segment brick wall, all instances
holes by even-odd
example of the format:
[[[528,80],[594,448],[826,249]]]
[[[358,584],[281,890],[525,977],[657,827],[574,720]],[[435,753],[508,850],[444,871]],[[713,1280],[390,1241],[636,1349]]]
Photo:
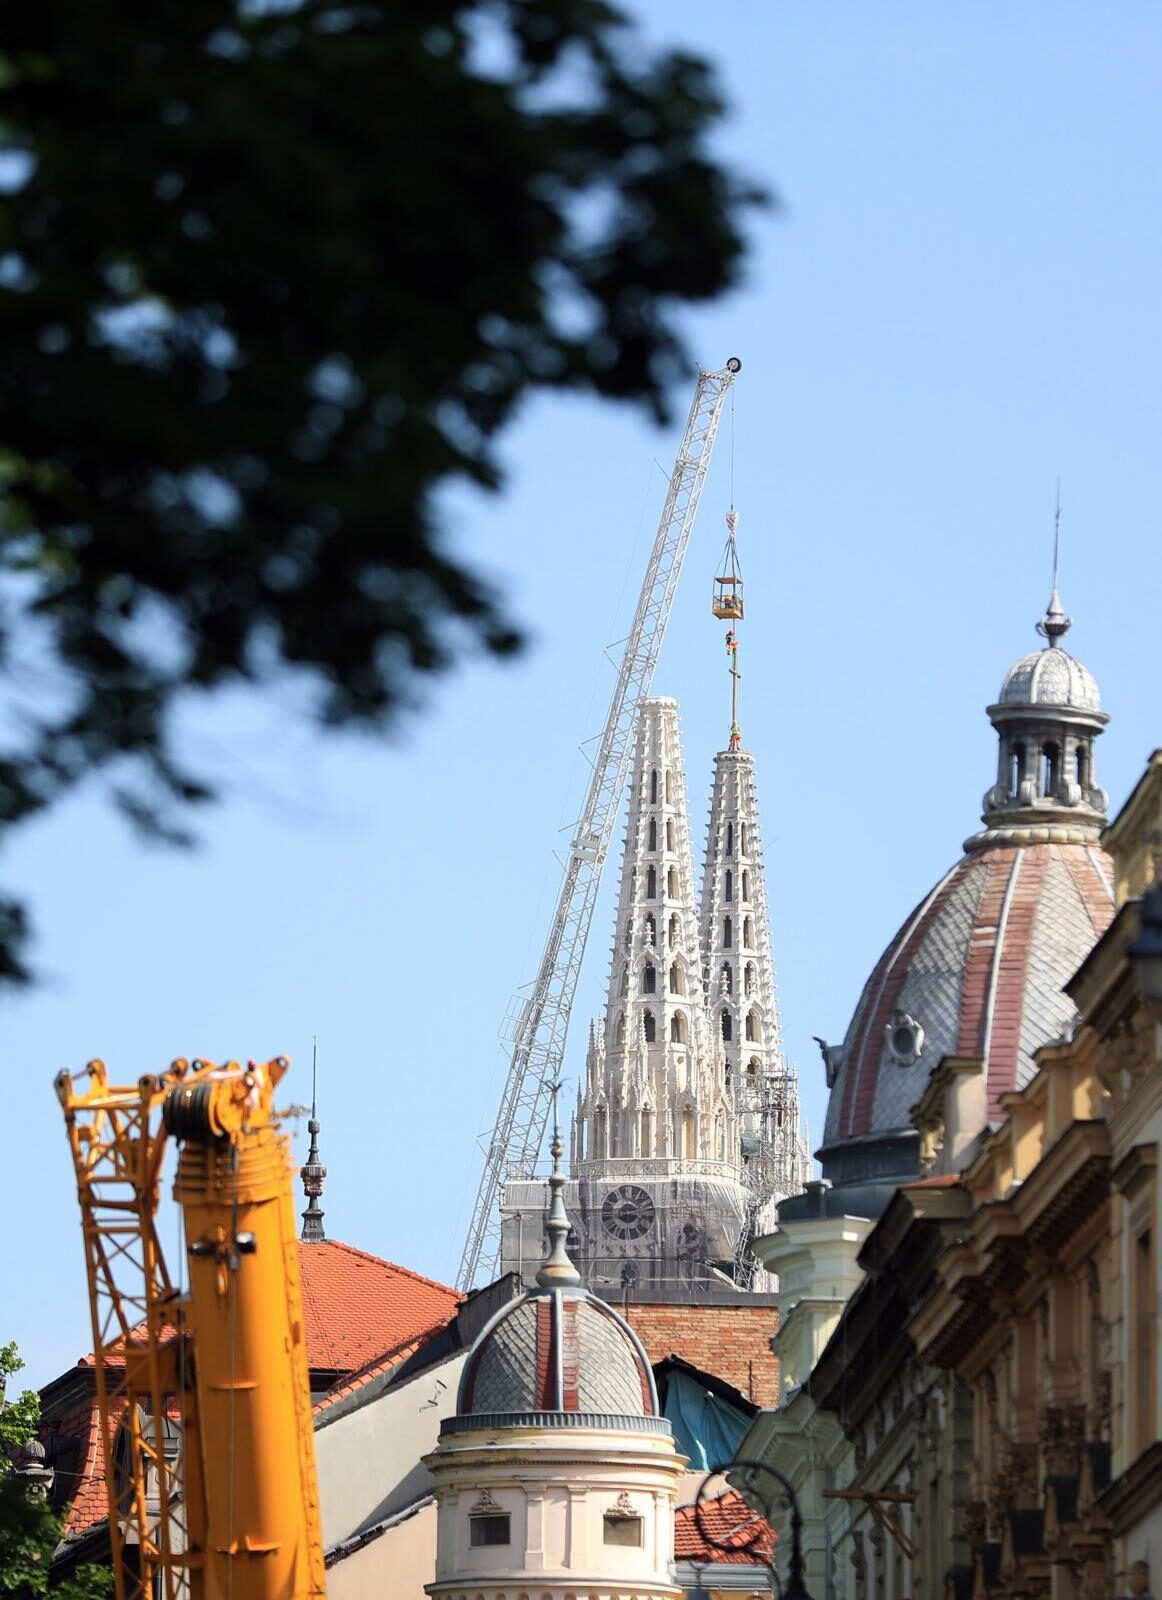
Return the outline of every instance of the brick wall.
[[[778,1397],[778,1364],[769,1343],[777,1328],[776,1313],[771,1306],[675,1304],[632,1304],[619,1307],[643,1344],[652,1364],[672,1354],[731,1384],[760,1407],[774,1407]]]

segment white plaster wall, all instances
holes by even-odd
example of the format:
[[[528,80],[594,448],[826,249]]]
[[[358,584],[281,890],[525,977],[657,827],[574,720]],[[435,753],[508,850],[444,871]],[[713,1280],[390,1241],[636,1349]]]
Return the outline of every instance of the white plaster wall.
[[[315,1439],[324,1541],[326,1548],[334,1547],[364,1525],[388,1517],[431,1491],[433,1479],[420,1458],[436,1447],[441,1419],[454,1414],[457,1390],[467,1353],[459,1352],[450,1359],[417,1375],[414,1379],[349,1412],[329,1420],[325,1411],[317,1421]]]
[[[437,1519],[436,1505],[432,1502],[335,1564],[327,1573],[327,1600],[425,1600],[424,1584],[432,1580],[435,1569]]]

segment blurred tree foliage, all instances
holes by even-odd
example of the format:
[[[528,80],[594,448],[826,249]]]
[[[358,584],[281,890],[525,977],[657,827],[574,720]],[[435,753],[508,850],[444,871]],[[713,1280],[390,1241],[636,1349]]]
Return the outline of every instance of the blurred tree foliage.
[[[176,839],[186,805],[209,792],[173,750],[172,709],[182,692],[296,673],[325,725],[378,727],[413,696],[418,675],[441,669],[468,647],[509,653],[520,641],[499,597],[446,545],[433,506],[434,491],[457,477],[491,490],[499,481],[493,439],[530,389],[571,389],[646,403],[662,416],[667,385],[688,367],[674,314],[728,287],[741,265],[740,213],[757,198],[711,158],[706,143],[723,111],[706,65],[685,55],[651,53],[604,0],[172,0],[127,9],[117,0],[59,0],[51,6],[6,3],[0,35],[0,573],[0,829],[31,816],[95,771],[137,825]],[[0,981],[26,979],[24,909],[0,904]]]
[[[40,1415],[39,1396],[28,1389],[13,1398],[6,1395],[7,1380],[24,1366],[15,1344],[0,1345],[0,1594],[8,1600],[32,1600],[48,1594],[59,1600],[112,1600],[114,1588],[112,1570],[88,1564],[76,1566],[69,1575],[54,1582],[50,1578],[51,1558],[60,1538],[61,1525],[44,1498],[29,1492],[19,1473],[13,1471],[13,1456],[26,1441],[36,1437]]]

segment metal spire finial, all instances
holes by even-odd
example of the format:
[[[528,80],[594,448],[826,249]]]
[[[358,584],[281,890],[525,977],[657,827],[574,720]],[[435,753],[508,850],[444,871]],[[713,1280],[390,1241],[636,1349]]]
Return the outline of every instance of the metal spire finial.
[[[324,1213],[319,1203],[327,1170],[321,1163],[318,1148],[319,1123],[317,1119],[317,1037],[313,1041],[312,1068],[312,1101],[308,1130],[310,1138],[307,1162],[299,1171],[308,1203],[302,1215],[303,1223],[300,1237],[305,1242],[314,1243],[327,1242],[323,1224]]]
[[[564,1148],[560,1132],[558,1098],[561,1085],[558,1080],[551,1086],[553,1131],[551,1149],[553,1164],[549,1182],[551,1196],[547,1225],[550,1247],[549,1255],[536,1275],[537,1284],[546,1288],[575,1286],[581,1283],[580,1275],[568,1255],[566,1248],[569,1225],[563,1195],[566,1179],[562,1166]]]
[[[1060,478],[1057,484],[1054,529],[1052,591],[1050,601],[1045,615],[1037,625],[1037,631],[1047,639],[1049,648],[1057,647],[1059,639],[1067,633],[1073,620],[1065,615],[1058,591],[1060,523],[1061,510],[1060,493]]]

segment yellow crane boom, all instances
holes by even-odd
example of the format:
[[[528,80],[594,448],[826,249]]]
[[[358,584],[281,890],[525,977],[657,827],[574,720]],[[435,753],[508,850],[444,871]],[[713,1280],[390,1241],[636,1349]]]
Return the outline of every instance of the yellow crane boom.
[[[176,1060],[164,1074],[142,1077],[135,1086],[111,1086],[103,1062],[91,1061],[80,1085],[67,1071],[56,1079],[73,1155],[82,1219],[117,1600],[312,1600],[325,1592],[306,1344],[291,1185],[291,1148],[273,1110],[273,1092],[289,1066],[281,1056],[262,1065]],[[156,1228],[162,1169],[170,1140],[181,1144],[174,1193],[183,1214],[189,1289],[178,1290],[167,1267]]]

